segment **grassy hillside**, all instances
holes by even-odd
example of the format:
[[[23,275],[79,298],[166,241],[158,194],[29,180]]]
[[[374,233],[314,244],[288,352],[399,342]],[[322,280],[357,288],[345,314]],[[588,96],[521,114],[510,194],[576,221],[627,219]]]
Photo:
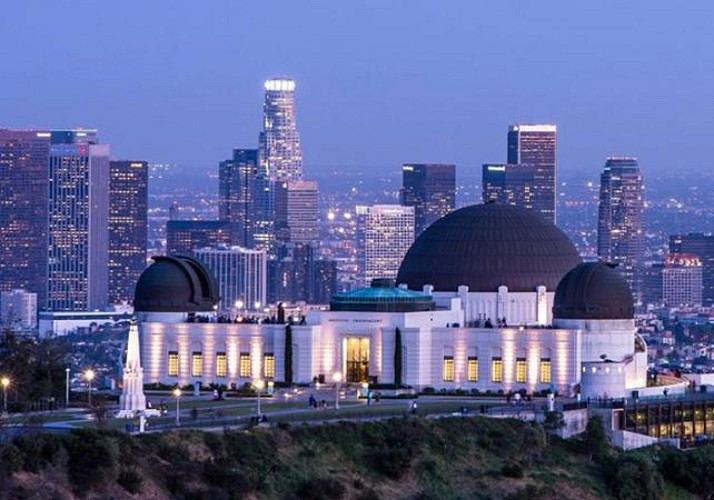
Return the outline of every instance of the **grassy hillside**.
[[[698,498],[714,491],[705,479],[693,480],[691,475],[706,474],[714,480],[714,455],[709,448],[686,454],[686,461],[682,452],[659,450],[629,454],[598,450],[592,461],[593,448],[584,442],[548,439],[541,428],[520,422],[476,417],[433,420],[404,418],[370,423],[354,423],[213,433],[190,431],[134,436],[86,429],[62,436],[45,434],[21,437],[10,444],[0,445],[0,496],[7,498],[211,498],[351,499],[406,498],[417,499],[500,498],[517,499],[662,498]],[[664,478],[661,467],[670,470]]]

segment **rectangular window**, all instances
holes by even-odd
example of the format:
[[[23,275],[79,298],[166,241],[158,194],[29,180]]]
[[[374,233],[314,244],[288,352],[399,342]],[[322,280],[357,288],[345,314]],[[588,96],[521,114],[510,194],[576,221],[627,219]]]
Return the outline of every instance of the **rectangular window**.
[[[454,382],[454,360],[453,356],[444,356],[443,361],[443,378],[444,382]]]
[[[550,358],[541,358],[540,363],[540,383],[551,383],[552,379],[551,376],[551,362]]]
[[[202,377],[203,371],[203,361],[201,352],[193,352],[192,355],[191,371],[192,377]]]
[[[525,358],[516,358],[516,383],[526,383],[527,366]]]
[[[239,376],[242,378],[251,378],[251,369],[250,354],[247,352],[241,352],[239,360]]]
[[[478,382],[478,357],[469,357],[467,361],[467,382]]]
[[[216,352],[216,377],[227,377],[227,357],[225,352]]]
[[[263,357],[263,372],[265,378],[275,378],[275,359],[273,353],[265,353]]]
[[[501,357],[493,357],[491,365],[491,378],[492,382],[499,383],[503,381],[503,362]]]
[[[179,374],[179,356],[177,351],[168,351],[168,376],[177,377]]]

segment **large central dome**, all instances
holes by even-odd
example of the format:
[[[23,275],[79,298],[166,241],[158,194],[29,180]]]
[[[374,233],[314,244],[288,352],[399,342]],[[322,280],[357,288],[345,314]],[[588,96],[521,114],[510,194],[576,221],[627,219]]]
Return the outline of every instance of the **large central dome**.
[[[455,211],[433,223],[418,237],[407,253],[399,269],[397,283],[406,283],[410,289],[419,290],[425,285],[433,285],[436,291],[455,291],[459,285],[469,285],[469,291],[494,292],[502,285],[515,292],[534,291],[537,286],[544,285],[548,291],[554,291],[562,277],[581,261],[576,249],[564,233],[533,211],[513,206],[493,203],[473,205]]]

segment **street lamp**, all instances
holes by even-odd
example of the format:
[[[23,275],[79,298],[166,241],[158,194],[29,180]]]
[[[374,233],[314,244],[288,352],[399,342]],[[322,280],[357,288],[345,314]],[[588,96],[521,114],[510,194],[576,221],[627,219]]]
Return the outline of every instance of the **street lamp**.
[[[182,394],[181,388],[177,387],[173,390],[173,395],[176,399],[176,427],[180,426],[180,398]]]
[[[236,300],[235,303],[236,314],[236,318],[242,315],[241,312],[244,306],[244,302],[241,300]]]
[[[5,376],[0,379],[0,385],[2,385],[3,393],[3,414],[7,414],[7,391],[11,381],[10,380],[7,376]]]
[[[261,393],[263,389],[265,386],[265,382],[261,379],[256,379],[253,384],[257,394],[257,413],[260,418],[261,412]]]
[[[69,402],[70,380],[70,369],[68,366],[65,370],[66,376],[65,398],[65,407],[69,407]]]
[[[95,373],[93,369],[89,369],[84,372],[85,379],[87,380],[88,386],[88,406],[91,408],[92,405],[91,400],[92,380],[95,378]]]
[[[338,410],[339,408],[339,395],[340,383],[342,379],[342,373],[338,371],[333,374],[333,379],[335,383],[335,409]]]
[[[260,310],[261,302],[257,301],[255,302],[254,303],[254,307],[256,311],[258,311]]]

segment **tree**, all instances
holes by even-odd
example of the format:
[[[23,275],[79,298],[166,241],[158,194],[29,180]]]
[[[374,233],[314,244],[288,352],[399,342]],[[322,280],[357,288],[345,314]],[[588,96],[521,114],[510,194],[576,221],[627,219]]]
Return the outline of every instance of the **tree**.
[[[591,416],[588,420],[584,439],[587,452],[589,455],[589,461],[602,458],[606,454],[608,447],[608,442],[605,433],[602,418],[598,416]]]
[[[550,435],[565,427],[565,423],[561,412],[553,411],[545,411],[545,417],[543,423],[543,427],[547,434],[547,439],[550,443]]]
[[[394,363],[394,382],[395,386],[400,387],[402,384],[402,355],[402,337],[400,329],[397,327],[395,331],[395,340]]]
[[[292,337],[292,328],[290,324],[285,325],[285,340],[284,359],[285,383],[292,386],[293,380],[293,357],[292,346],[293,342]]]

